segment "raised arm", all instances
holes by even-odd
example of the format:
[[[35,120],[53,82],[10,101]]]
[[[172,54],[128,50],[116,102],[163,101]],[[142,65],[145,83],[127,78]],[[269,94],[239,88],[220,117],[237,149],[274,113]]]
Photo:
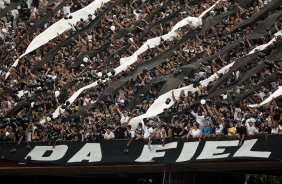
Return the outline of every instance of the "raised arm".
[[[172,91],[172,99],[174,102],[175,104],[177,101],[175,97],[173,89]]]
[[[116,108],[118,113],[119,113],[120,116],[124,115],[123,114],[120,110],[118,106]]]

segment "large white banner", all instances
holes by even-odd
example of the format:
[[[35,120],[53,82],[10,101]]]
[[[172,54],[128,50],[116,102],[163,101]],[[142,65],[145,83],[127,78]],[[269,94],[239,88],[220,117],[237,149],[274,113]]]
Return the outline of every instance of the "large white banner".
[[[259,104],[252,104],[247,106],[253,108],[257,107],[262,106],[270,102],[274,99],[282,95],[282,88],[280,85],[277,90],[262,102]]]
[[[188,86],[177,89],[172,90],[158,97],[155,101],[150,107],[145,114],[139,116],[131,119],[129,123],[132,127],[136,127],[139,122],[143,123],[142,119],[152,117],[162,113],[165,109],[169,108],[175,104],[172,100],[168,105],[165,103],[167,98],[173,99],[172,98],[172,91],[174,91],[174,94],[177,101],[180,97],[180,93],[183,89],[186,95],[188,91],[189,91],[193,93],[199,90],[197,88],[193,88],[193,84]],[[254,53],[255,50],[259,50],[259,51],[263,50],[273,43],[275,40],[276,42],[276,37],[282,34],[282,32],[280,31],[274,34],[274,38],[266,44],[258,46],[248,53],[248,55]],[[206,87],[210,81],[211,82],[212,82],[218,79],[218,77],[216,73],[206,79],[201,81],[200,83],[201,85]],[[219,70],[217,73],[221,73],[224,74],[228,72],[235,62],[233,62]],[[262,105],[268,102],[274,97],[280,96],[282,93],[282,88],[281,90],[280,88],[276,91],[275,96],[270,97],[260,104],[261,105]],[[259,106],[256,104],[254,105],[250,105],[250,107],[254,107]]]
[[[43,32],[34,38],[24,53],[13,63],[12,67],[17,67],[18,63],[20,59],[21,58],[47,43],[51,40],[55,38],[59,35],[72,28],[73,24],[74,25],[82,19],[84,20],[88,19],[88,15],[90,14],[95,18],[94,12],[99,8],[105,3],[109,2],[111,0],[95,0],[87,6],[73,13],[70,13],[67,17],[72,16],[72,19],[66,19],[62,18],[62,19],[53,24]],[[5,77],[6,79],[9,77],[10,73],[8,71]]]
[[[116,75],[127,69],[127,68],[138,60],[138,55],[140,55],[145,52],[150,48],[154,48],[161,44],[161,38],[165,41],[174,39],[178,36],[177,35],[176,31],[180,28],[185,26],[188,25],[195,28],[201,25],[202,25],[202,17],[203,17],[217,5],[221,0],[219,0],[212,6],[205,11],[198,17],[193,17],[189,16],[184,19],[180,21],[174,26],[170,32],[164,35],[147,40],[134,54],[128,57],[122,58],[120,60],[120,66],[114,69],[115,71],[115,75]],[[85,90],[90,88],[95,87],[99,84],[98,83],[97,81],[93,82],[93,83],[81,88],[71,96],[68,100],[71,105],[79,95]],[[55,111],[53,114],[53,118],[57,118],[60,114],[60,112],[64,112],[64,108],[63,110],[60,105]],[[44,118],[41,122],[41,123],[45,123],[45,119]],[[109,71],[108,75],[110,76],[112,75]],[[104,82],[108,79],[106,79],[102,81]]]

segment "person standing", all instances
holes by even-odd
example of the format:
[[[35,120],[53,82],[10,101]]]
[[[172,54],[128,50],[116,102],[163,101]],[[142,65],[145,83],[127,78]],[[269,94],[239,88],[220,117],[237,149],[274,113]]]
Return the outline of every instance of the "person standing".
[[[236,131],[239,139],[239,146],[241,146],[244,142],[246,135],[246,133],[247,131],[245,126],[243,126],[241,121],[240,119],[237,123]]]
[[[46,13],[47,8],[48,4],[48,0],[40,0],[39,3],[38,9],[39,13],[39,14],[41,17],[45,15]]]

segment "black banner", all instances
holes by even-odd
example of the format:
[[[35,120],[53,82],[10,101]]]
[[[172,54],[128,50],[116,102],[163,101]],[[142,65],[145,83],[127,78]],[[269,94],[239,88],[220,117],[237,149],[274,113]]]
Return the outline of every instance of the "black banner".
[[[207,140],[197,141],[199,140],[189,141],[180,139],[169,142],[164,145],[159,141],[155,140],[150,144],[146,140],[132,142],[131,146],[128,148],[128,152],[124,152],[128,141],[124,140],[102,140],[96,143],[90,142],[86,143],[76,142],[70,142],[58,144],[54,146],[46,143],[34,143],[17,145],[9,144],[0,146],[0,155],[2,160],[15,161],[20,164],[24,163],[30,165],[37,163],[41,164],[64,165],[97,165],[117,163],[128,164],[148,163],[175,164],[215,162],[222,161],[249,160],[259,161],[282,160],[282,136],[261,136],[245,139],[243,146],[238,146],[239,140],[235,138],[211,138]]]
[[[268,13],[277,7],[282,4],[282,1],[278,0],[274,0],[269,3],[260,11],[253,15],[248,19],[238,24],[232,28],[231,29],[226,35],[230,34],[234,32],[238,29],[240,28],[242,29],[254,23],[263,17],[267,15],[268,15]]]

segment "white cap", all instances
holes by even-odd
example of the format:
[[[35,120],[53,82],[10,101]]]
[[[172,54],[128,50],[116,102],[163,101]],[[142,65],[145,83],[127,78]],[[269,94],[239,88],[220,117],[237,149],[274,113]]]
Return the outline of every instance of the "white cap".
[[[115,31],[115,26],[111,26],[110,29],[113,31]]]
[[[55,91],[55,97],[57,97],[61,94],[60,93],[59,91]]]
[[[88,58],[86,56],[83,58],[83,62],[88,62]]]
[[[9,32],[4,28],[3,27],[2,32],[7,34]]]
[[[202,105],[206,104],[206,100],[204,99],[203,98],[200,102]]]

